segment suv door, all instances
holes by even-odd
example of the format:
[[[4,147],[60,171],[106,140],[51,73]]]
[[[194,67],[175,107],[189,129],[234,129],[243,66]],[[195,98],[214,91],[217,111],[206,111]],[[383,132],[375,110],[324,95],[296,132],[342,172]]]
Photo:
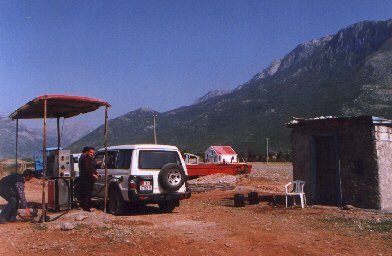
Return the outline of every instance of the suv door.
[[[99,151],[94,157],[94,161],[95,165],[98,175],[98,181],[96,181],[94,185],[93,196],[102,197],[104,197],[105,172],[105,164],[107,165],[108,173],[108,179],[112,178],[113,172],[114,167],[115,169],[117,159],[118,151],[116,150],[111,150],[107,152],[108,156],[108,158],[106,161],[105,157],[105,152],[103,151]]]
[[[108,174],[108,182],[114,177],[118,177],[122,176],[124,185],[127,189],[127,184],[128,180],[127,178],[130,174],[130,170],[132,153],[132,149],[124,149],[120,150],[112,150],[108,151],[108,158],[105,162],[105,152],[99,152],[94,159],[97,159],[97,162],[101,162],[101,164],[97,164],[97,171],[99,176],[99,180],[95,183],[95,187],[96,193],[93,194],[100,197],[104,197],[105,172],[105,163],[107,164]]]

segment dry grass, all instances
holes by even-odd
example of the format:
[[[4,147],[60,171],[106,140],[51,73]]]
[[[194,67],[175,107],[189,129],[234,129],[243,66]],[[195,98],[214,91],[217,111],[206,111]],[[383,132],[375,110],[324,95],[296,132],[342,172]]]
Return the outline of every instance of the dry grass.
[[[39,231],[46,231],[48,229],[47,224],[43,223],[38,223],[34,225],[33,228],[34,230]]]
[[[354,234],[359,235],[378,233],[382,234],[382,238],[388,240],[392,239],[391,233],[392,231],[392,219],[388,218],[381,218],[371,219],[354,217],[342,216],[327,216],[319,219],[321,223],[324,223],[325,228],[338,230],[338,229],[342,230],[346,230]]]
[[[15,160],[13,159],[7,159],[9,160],[4,160],[0,161],[0,177],[2,177],[15,172]],[[34,163],[33,161],[19,160],[18,163],[18,172],[22,172],[26,169],[34,169]]]
[[[0,176],[2,177],[7,175],[15,171],[15,165],[5,165],[1,163],[0,164]]]

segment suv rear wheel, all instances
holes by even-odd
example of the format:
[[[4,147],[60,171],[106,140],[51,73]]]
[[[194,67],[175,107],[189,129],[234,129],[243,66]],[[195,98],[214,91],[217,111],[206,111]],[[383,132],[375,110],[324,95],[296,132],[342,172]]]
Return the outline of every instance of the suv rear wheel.
[[[125,203],[120,192],[118,188],[114,187],[111,187],[109,193],[109,211],[114,215],[119,215],[123,214],[125,206]]]

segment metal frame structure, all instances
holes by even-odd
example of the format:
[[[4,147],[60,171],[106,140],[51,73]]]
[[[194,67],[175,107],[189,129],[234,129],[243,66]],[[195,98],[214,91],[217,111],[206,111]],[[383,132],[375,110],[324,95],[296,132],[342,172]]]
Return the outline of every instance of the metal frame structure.
[[[68,118],[94,111],[101,107],[105,107],[104,137],[105,159],[107,159],[107,146],[108,116],[108,109],[111,105],[107,102],[99,99],[86,97],[65,95],[44,95],[36,98],[27,103],[15,111],[9,116],[12,120],[16,120],[16,151],[15,155],[16,165],[16,171],[17,173],[18,155],[18,133],[19,119],[43,119],[43,171],[42,194],[42,219],[45,223],[46,217],[46,196],[45,191],[47,179],[46,178],[46,169],[47,165],[46,152],[47,124],[47,118],[57,118],[57,138],[58,136],[57,145],[59,149],[61,140],[59,122],[60,118]],[[106,213],[107,195],[107,168],[105,164],[105,187],[104,208]]]

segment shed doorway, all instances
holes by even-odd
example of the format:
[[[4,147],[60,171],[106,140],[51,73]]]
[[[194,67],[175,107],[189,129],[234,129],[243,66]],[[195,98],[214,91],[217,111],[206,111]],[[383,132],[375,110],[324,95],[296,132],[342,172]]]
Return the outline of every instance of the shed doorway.
[[[335,136],[324,136],[322,137],[316,137],[314,141],[315,143],[315,176],[316,200],[315,204],[328,205],[337,205],[339,201],[339,185],[337,181],[339,180],[338,167],[338,156],[336,138]]]

